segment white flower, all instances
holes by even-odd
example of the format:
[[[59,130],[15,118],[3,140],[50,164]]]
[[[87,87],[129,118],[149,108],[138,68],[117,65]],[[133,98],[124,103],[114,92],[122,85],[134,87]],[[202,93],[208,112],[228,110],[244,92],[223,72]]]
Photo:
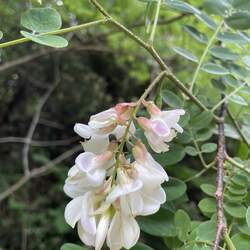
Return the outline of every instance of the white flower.
[[[168,181],[168,176],[164,169],[158,162],[154,160],[150,153],[147,150],[144,144],[139,141],[138,140],[136,144],[133,148],[133,155],[136,161],[132,164],[137,171],[138,175],[138,177],[143,183],[144,188],[148,190],[160,186],[164,181]]]
[[[148,112],[150,113],[151,117],[150,119],[143,117],[139,117],[137,120],[140,126],[144,129],[144,133],[147,139],[149,144],[154,151],[158,153],[164,152],[168,151],[169,147],[167,144],[169,142],[177,135],[175,131],[182,133],[183,129],[179,126],[178,122],[180,118],[180,116],[185,114],[185,110],[179,109],[168,111],[162,111],[152,102],[144,102],[144,104],[147,108]]]
[[[107,244],[110,249],[111,250],[118,250],[122,248],[123,247],[127,249],[129,249],[134,246],[137,242],[139,238],[140,233],[140,229],[138,224],[134,218],[135,217],[125,215],[118,211],[117,210],[111,222],[107,237]]]
[[[105,180],[107,168],[111,167],[114,162],[114,157],[115,143],[111,143],[108,150],[100,155],[95,154],[90,152],[86,152],[82,153],[77,157],[75,161],[75,165],[69,170],[68,176],[65,182],[64,189],[65,193],[72,198],[74,198],[85,193],[87,191],[101,186]]]

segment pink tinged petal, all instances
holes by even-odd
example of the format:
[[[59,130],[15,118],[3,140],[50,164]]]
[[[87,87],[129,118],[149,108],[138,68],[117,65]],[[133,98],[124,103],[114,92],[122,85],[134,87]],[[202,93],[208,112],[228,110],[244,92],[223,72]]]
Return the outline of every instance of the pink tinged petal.
[[[99,113],[90,117],[90,120],[88,124],[92,129],[99,129],[110,126],[116,122],[117,116],[116,111],[112,108],[105,111]]]
[[[92,132],[91,128],[87,125],[78,123],[76,123],[74,127],[74,131],[80,136],[83,138],[90,138],[92,136]]]
[[[178,122],[180,118],[180,116],[185,114],[185,111],[181,109],[176,109],[178,110],[164,111],[162,112],[161,117],[171,129],[172,128],[174,127],[177,122],[178,124]]]
[[[107,150],[109,143],[109,141],[108,136],[103,136],[93,135],[90,140],[83,142],[83,147],[86,152],[91,152],[96,154],[100,154]]]
[[[64,216],[67,223],[73,228],[74,228],[76,223],[80,220],[82,204],[83,202],[83,196],[81,196],[74,199],[66,205]]]
[[[151,127],[154,133],[156,133],[158,136],[163,137],[168,136],[170,134],[170,130],[169,128],[164,121],[159,119],[156,119],[151,121]]]
[[[94,246],[95,242],[95,235],[88,233],[87,229],[86,231],[82,228],[81,223],[78,223],[77,225],[78,233],[79,237],[84,244],[90,246]]]
[[[161,139],[163,138],[161,138],[154,133],[150,131],[147,131],[144,133],[150,146],[153,150],[154,151],[157,153],[167,152],[169,150],[169,146]]]
[[[126,128],[127,127],[119,125],[114,129],[115,130],[111,133],[115,135],[116,139],[119,139],[117,140],[121,139],[125,132]]]
[[[121,214],[120,213],[121,219],[121,238],[124,248],[129,249],[134,246],[137,242],[139,238],[140,233],[140,229],[138,224],[134,217],[130,216],[124,216]]]
[[[96,156],[96,155],[90,152],[85,152],[83,153],[82,153],[76,158],[75,163],[78,168],[83,172],[87,173],[88,172],[92,169],[93,169],[94,162],[93,161]]]
[[[93,217],[94,209],[94,195],[92,192],[88,192],[84,195],[82,209],[81,214],[80,221],[82,228],[90,234],[96,234],[96,220],[94,215]]]
[[[108,211],[102,215],[98,224],[96,235],[95,246],[95,250],[101,250],[102,247],[106,238],[108,232],[111,216],[109,211]]]

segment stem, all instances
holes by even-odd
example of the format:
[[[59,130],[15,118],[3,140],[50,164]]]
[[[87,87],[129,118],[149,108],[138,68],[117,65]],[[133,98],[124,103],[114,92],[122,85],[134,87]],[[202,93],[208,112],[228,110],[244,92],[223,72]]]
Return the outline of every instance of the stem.
[[[236,161],[232,158],[226,154],[226,159],[227,161],[243,171],[250,175],[250,169]]]
[[[190,85],[190,92],[192,92],[194,85],[196,81],[202,65],[208,52],[221,28],[224,22],[224,20],[220,22],[217,28],[210,39],[204,51],[203,52],[202,56],[201,56],[197,67],[194,74],[192,81]]]
[[[236,248],[233,243],[227,231],[226,231],[224,235],[224,238],[229,250],[236,250]]]
[[[149,43],[152,45],[153,45],[155,34],[157,26],[159,16],[161,4],[161,0],[158,0],[156,12],[153,25],[152,31],[149,39]]]
[[[211,109],[212,113],[213,112],[219,107],[227,100],[232,96],[237,93],[240,89],[244,87],[246,83],[243,83],[242,85],[237,88],[229,94],[226,96]]]
[[[93,26],[94,26],[105,23],[109,21],[110,20],[106,18],[104,19],[103,19],[87,23],[73,26],[71,27],[65,28],[50,32],[43,33],[38,35],[38,36],[49,35],[56,35],[63,34],[76,31],[79,30]],[[3,43],[0,43],[0,49],[3,48],[4,48],[31,41],[29,38],[22,38]]]
[[[119,149],[116,155],[116,164],[114,172],[114,176],[116,174],[117,170],[119,167],[120,162],[119,158],[123,151],[124,146],[127,140],[127,137],[129,133],[129,130],[134,118],[136,115],[143,101],[156,85],[163,79],[165,75],[165,71],[162,71],[152,82],[144,92],[141,96],[137,102],[133,112],[132,113],[129,120],[124,133],[123,137],[121,138],[121,142],[119,146]]]

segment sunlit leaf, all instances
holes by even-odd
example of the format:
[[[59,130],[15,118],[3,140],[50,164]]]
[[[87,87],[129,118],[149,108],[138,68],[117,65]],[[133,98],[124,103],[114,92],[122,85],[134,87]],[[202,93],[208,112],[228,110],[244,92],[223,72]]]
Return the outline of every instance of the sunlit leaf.
[[[206,63],[202,66],[202,70],[208,73],[216,75],[226,75],[230,73],[227,69],[220,65],[213,63]]]
[[[196,63],[198,62],[198,58],[195,56],[190,52],[182,48],[176,47],[174,47],[173,50],[178,54],[187,59]]]
[[[237,10],[237,12],[233,12],[230,16],[226,18],[226,23],[232,28],[238,30],[245,30],[250,28],[250,12],[242,10]]]

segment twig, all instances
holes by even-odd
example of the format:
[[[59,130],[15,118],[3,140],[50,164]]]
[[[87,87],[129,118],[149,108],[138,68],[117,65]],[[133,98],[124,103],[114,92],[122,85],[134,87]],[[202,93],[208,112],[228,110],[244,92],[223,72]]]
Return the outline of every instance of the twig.
[[[30,146],[32,139],[34,133],[37,125],[39,121],[40,116],[42,109],[44,106],[49,97],[58,84],[59,82],[58,70],[56,65],[54,85],[53,83],[48,89],[44,96],[40,99],[36,108],[36,111],[34,115],[27,134],[26,139],[25,145],[24,145],[22,153],[22,161],[25,175],[28,175],[30,171],[29,166],[29,162],[28,157]]]
[[[218,150],[216,159],[217,161],[217,170],[216,187],[215,198],[216,196],[217,214],[217,225],[215,239],[213,243],[213,250],[217,250],[219,248],[219,244],[223,233],[225,232],[226,226],[224,220],[223,198],[223,189],[224,167],[225,155],[226,149],[225,145],[224,126],[224,120],[227,110],[227,104],[228,103],[224,102],[221,107],[220,115],[219,115],[222,120],[221,121],[218,125]]]
[[[36,147],[40,147],[57,146],[63,146],[71,144],[71,143],[76,141],[80,138],[76,137],[71,137],[71,138],[59,140],[49,141],[45,141],[31,140],[30,142],[30,146]],[[27,142],[27,138],[23,137],[2,137],[4,138],[0,138],[0,144],[7,143],[17,143],[26,144]]]
[[[45,165],[41,167],[31,170],[29,174],[25,176],[25,175],[21,178],[18,181],[3,192],[0,195],[0,202],[2,201],[15,192],[19,189],[30,180],[33,178],[39,177],[39,176],[48,174],[54,167],[66,159],[70,157],[74,154],[82,150],[82,146],[80,145],[79,145],[65,152],[49,162]]]
[[[161,2],[163,1],[159,0],[158,0],[157,5],[155,16],[152,30],[150,35],[149,42],[152,46],[153,45],[155,34],[158,22],[159,14],[160,14]]]
[[[226,159],[227,161],[243,171],[250,175],[250,169],[248,167],[241,164],[232,158],[227,154],[226,155]]]

